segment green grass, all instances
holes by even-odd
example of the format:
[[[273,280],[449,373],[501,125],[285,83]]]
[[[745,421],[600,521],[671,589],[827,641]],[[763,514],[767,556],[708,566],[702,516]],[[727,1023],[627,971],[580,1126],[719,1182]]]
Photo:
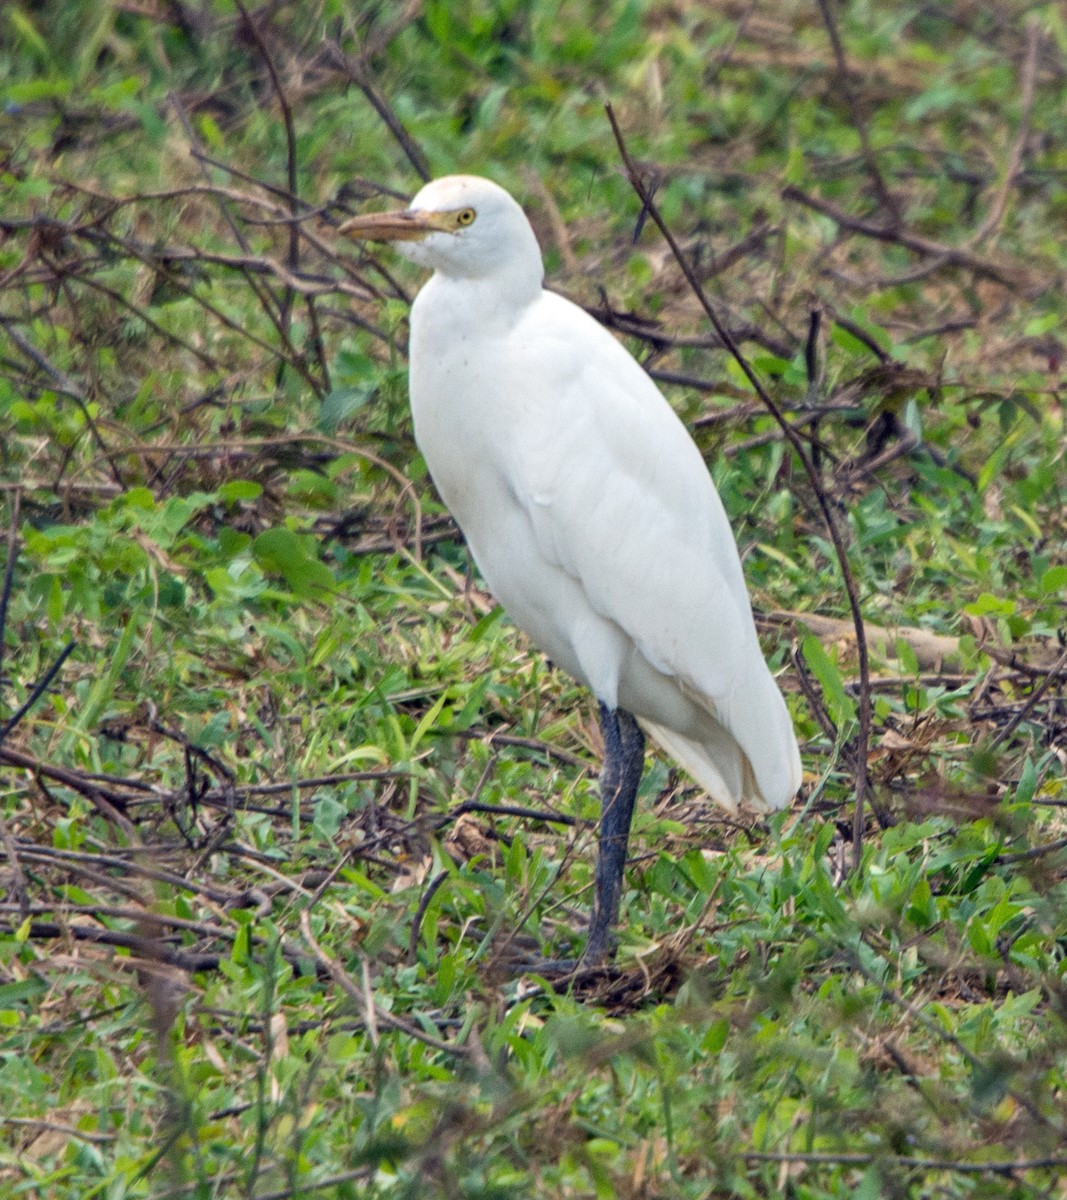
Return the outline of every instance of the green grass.
[[[853,3],[832,8],[849,71],[843,86],[819,5],[472,4],[281,6],[261,13],[255,37],[228,3],[154,9],[85,1],[5,7],[0,21],[0,445],[3,557],[13,573],[2,632],[0,722],[48,685],[0,743],[0,1191],[36,1198],[197,1197],[1041,1197],[1062,1195],[1067,1047],[1064,710],[1062,655],[1067,568],[1064,388],[1067,27],[1058,6]],[[406,311],[422,276],[395,257],[337,246],[337,221],[420,186],[414,166],[489,174],[523,200],[543,244],[551,285],[597,311],[652,370],[695,433],[731,516],[758,612],[848,617],[840,571],[805,479],[738,369],[727,359],[624,176],[603,105],[610,98],[633,153],[659,180],[655,199],[768,388],[813,445],[825,489],[845,525],[865,619],[954,638],[950,661],[931,662],[904,643],[875,656],[870,773],[888,828],[868,820],[861,870],[848,875],[858,671],[847,636],[808,637],[796,615],[762,624],[803,744],[806,790],[791,812],[762,823],[726,821],[665,760],[650,761],[634,826],[616,971],[560,994],[501,968],[510,940],[558,955],[579,943],[592,883],[598,742],[593,701],[525,644],[483,590],[414,447],[406,398]],[[289,150],[279,88],[291,113],[301,235],[290,245]],[[811,310],[822,314],[815,379],[804,359]]]

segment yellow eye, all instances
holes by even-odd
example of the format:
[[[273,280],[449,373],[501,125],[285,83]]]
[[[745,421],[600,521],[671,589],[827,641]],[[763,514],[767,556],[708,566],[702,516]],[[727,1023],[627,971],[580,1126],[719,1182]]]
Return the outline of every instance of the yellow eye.
[[[474,222],[476,215],[475,211],[471,208],[465,208],[457,212],[456,217],[456,222],[458,226],[469,226]]]

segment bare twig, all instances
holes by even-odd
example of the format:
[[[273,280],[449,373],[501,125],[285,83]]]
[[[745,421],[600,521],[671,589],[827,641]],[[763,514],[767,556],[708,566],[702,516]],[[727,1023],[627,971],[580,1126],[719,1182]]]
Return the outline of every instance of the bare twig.
[[[1035,91],[1038,60],[1041,42],[1041,28],[1037,19],[1033,18],[1027,23],[1025,55],[1020,74],[1020,114],[1018,126],[1000,184],[984,219],[965,244],[968,248],[977,245],[995,231],[1003,219],[1010,193],[1019,176],[1031,127],[1031,121]]]
[[[513,816],[521,819],[565,826],[592,826],[596,821],[584,820],[566,815],[517,805],[503,805],[487,803],[471,799],[463,802],[441,818],[438,828],[457,819],[464,814],[477,812],[489,815]]]
[[[172,92],[169,98],[171,107],[183,129],[190,146],[190,155],[197,163],[206,186],[211,189],[211,181],[207,166],[216,164],[199,150],[197,136],[178,95]],[[231,198],[222,190],[209,192],[216,201],[216,206],[246,257],[251,254],[251,247],[240,224],[235,217],[228,202]],[[271,322],[278,328],[279,320],[272,296],[267,288],[250,273],[246,272],[245,277],[250,289]],[[257,183],[249,177],[242,176],[246,182]]]
[[[167,329],[148,314],[146,306],[133,303],[115,289],[110,287],[92,275],[82,271],[75,276],[78,284],[98,293],[127,313],[136,321],[146,326],[170,343],[188,352],[208,369],[218,369],[218,363],[211,355],[190,341]]]
[[[290,215],[294,222],[289,228],[287,267],[293,273],[299,268],[299,232],[295,223],[300,207],[298,195],[296,136],[291,108],[271,54],[257,22],[249,12],[243,0],[234,0],[244,19],[245,26],[254,41],[267,70],[282,113],[285,131],[287,152],[286,156],[287,168],[288,203]],[[290,326],[294,296],[293,291],[287,287],[279,306],[281,326],[288,333]]]
[[[742,1151],[740,1155],[745,1161],[837,1165],[869,1165],[876,1162],[887,1167],[896,1166],[904,1168],[948,1171],[964,1174],[985,1174],[1011,1176],[1016,1172],[1046,1170],[1067,1166],[1067,1155],[1053,1155],[1041,1158],[1013,1160],[992,1160],[981,1162],[969,1162],[957,1159],[937,1159],[908,1156],[891,1156],[863,1153]]]
[[[1026,851],[998,855],[994,861],[999,865],[1007,865],[1034,860],[1059,851],[1067,847],[1067,836],[1043,845],[1034,847]]]
[[[55,389],[73,400],[80,410],[92,437],[104,456],[116,483],[124,490],[125,484],[122,474],[111,455],[111,451],[105,442],[90,411],[84,389],[55,365],[25,337],[13,321],[0,316],[0,322],[5,328],[8,335],[23,354],[48,375]]]
[[[121,882],[132,875],[175,886],[181,890],[205,896],[218,904],[232,904],[247,894],[235,892],[184,877],[176,872],[152,866],[138,859],[147,852],[142,847],[123,855],[76,851],[31,843],[20,839],[17,844],[20,855],[24,860],[63,866],[67,870],[84,869],[97,872],[110,869],[118,872],[117,881]]]
[[[880,225],[852,215],[827,200],[809,195],[794,185],[787,185],[781,193],[783,199],[797,202],[828,217],[846,230],[880,241],[899,244],[915,253],[940,260],[942,265],[962,268],[1014,290],[1027,285],[1028,279],[1015,268],[999,265],[977,256],[965,247],[951,247],[905,230]]]
[[[994,738],[991,744],[992,749],[996,747],[1009,737],[1019,725],[1028,717],[1054,680],[1061,676],[1067,663],[1067,649],[1065,649],[1056,662],[1049,670],[1041,682],[1034,687],[1026,702],[1005,727],[1000,730]]]
[[[176,949],[166,945],[159,939],[82,923],[65,923],[41,921],[31,921],[27,935],[35,940],[45,940],[66,938],[129,950],[145,959],[162,962],[192,973],[216,969],[224,956],[220,953],[197,953]],[[138,968],[140,963],[128,958],[113,961]]]
[[[23,921],[30,914],[30,903],[25,874],[21,865],[18,848],[2,813],[0,813],[0,836],[9,864],[11,875],[10,888],[16,899],[17,907]]]
[[[377,1005],[374,1000],[369,977],[369,966],[364,968],[363,988],[359,988],[339,963],[321,948],[311,931],[309,912],[305,909],[300,915],[300,928],[305,941],[317,962],[338,985],[365,1013],[365,1023],[369,1035],[371,1029],[379,1025],[392,1029],[440,1051],[461,1058],[469,1057],[468,1047],[452,1042],[446,1042],[427,1034],[423,1030]],[[366,956],[360,955],[362,962],[366,964]]]
[[[455,731],[453,735],[462,739],[484,741],[488,746],[501,745],[527,749],[538,752],[567,766],[578,768],[583,768],[588,765],[583,759],[543,740],[495,731],[468,729]]]
[[[236,924],[229,930],[217,924],[148,910],[142,907],[101,904],[72,904],[64,900],[53,904],[36,903],[31,905],[27,915],[38,916],[46,915],[60,909],[65,916],[73,914],[138,922],[148,919],[159,925],[196,933],[202,936],[232,941],[240,928]],[[10,913],[16,911],[17,905],[0,902],[0,913]],[[267,944],[267,939],[253,933],[253,940]]]
[[[90,1132],[67,1124],[43,1119],[18,1117],[5,1114],[3,1121],[4,1125],[25,1127],[58,1133],[68,1138],[87,1142],[91,1144],[106,1145],[115,1141],[117,1134],[109,1133]]]
[[[844,96],[850,112],[852,123],[858,134],[864,159],[880,203],[886,210],[894,227],[901,224],[901,212],[897,201],[888,188],[870,143],[867,126],[852,85],[836,20],[829,0],[818,0],[819,9],[825,26],[829,35],[837,66],[837,84]]]
[[[654,202],[628,150],[610,101],[606,110],[630,183],[668,244],[686,279],[718,335],[767,409],[778,424],[806,473],[836,553],[855,629],[861,686],[859,701],[859,729],[854,753],[855,789],[855,814],[853,832],[853,870],[859,869],[862,852],[863,810],[869,787],[867,761],[871,721],[871,710],[869,658],[862,613],[846,546],[828,496],[803,442],[756,374],[710,303],[696,275]]]
[[[299,1193],[304,1196],[340,1188],[344,1185],[369,1181],[379,1170],[378,1162],[313,1180],[300,1180]],[[201,1193],[197,1185],[189,1185],[154,1193],[155,1200],[196,1200]],[[212,1174],[212,1188],[220,1195],[220,1188],[236,1183],[246,1181],[245,1168],[240,1171]],[[256,1192],[257,1200],[292,1200],[294,1193],[292,1186],[287,1185],[280,1189]]]
[[[421,149],[405,128],[377,87],[364,58],[346,54],[337,42],[328,40],[323,43],[324,58],[328,65],[341,72],[360,89],[394,137],[418,175],[426,183],[432,176],[428,163]]]
[[[816,687],[801,653],[798,645],[794,644],[791,653],[791,657],[801,689],[817,722],[831,746],[837,742],[838,731]]]
[[[34,686],[24,702],[0,728],[0,746],[4,742],[9,734],[48,688],[70,654],[75,649],[76,643],[72,640],[63,649],[42,677]]]
[[[7,536],[3,583],[0,592],[0,691],[5,686],[4,659],[6,641],[7,613],[14,577],[14,571],[18,550],[18,532],[21,507],[22,489],[20,485],[15,487],[11,498]]]
[[[168,284],[188,296],[224,326],[272,355],[279,356],[279,349],[224,313],[219,306],[211,303],[193,287],[172,272],[167,275]],[[287,331],[282,327],[279,316],[272,306],[267,306],[264,310],[271,319],[283,343],[284,355],[314,392],[321,393],[321,384],[308,370],[303,358],[289,340]],[[143,251],[129,242],[109,234],[106,239],[152,268],[158,268],[160,264],[158,255]],[[196,261],[205,261],[200,252],[196,251],[188,255]],[[283,279],[281,264],[276,263],[275,271]]]
[[[426,915],[426,911],[437,892],[449,875],[449,871],[438,871],[431,881],[426,884],[426,888],[419,899],[419,906],[416,910],[408,940],[408,965],[414,965],[419,955],[419,933],[422,928],[422,920]]]

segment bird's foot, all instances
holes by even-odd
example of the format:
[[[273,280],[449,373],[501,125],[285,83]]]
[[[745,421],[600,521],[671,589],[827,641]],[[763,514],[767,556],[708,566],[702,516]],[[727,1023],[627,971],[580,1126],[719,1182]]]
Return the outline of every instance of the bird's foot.
[[[541,976],[555,985],[588,980],[613,971],[613,951],[593,954],[588,947],[580,957],[568,957],[552,958],[518,952],[502,957],[501,964],[512,978],[533,975]]]

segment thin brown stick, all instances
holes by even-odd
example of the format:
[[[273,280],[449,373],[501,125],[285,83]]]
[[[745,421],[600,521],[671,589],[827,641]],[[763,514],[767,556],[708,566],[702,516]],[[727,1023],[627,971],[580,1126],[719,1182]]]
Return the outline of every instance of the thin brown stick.
[[[891,1156],[861,1153],[740,1151],[740,1155],[745,1161],[837,1165],[868,1165],[876,1162],[887,1167],[894,1166],[917,1169],[938,1170],[969,1174],[1011,1175],[1016,1172],[1052,1169],[1067,1166],[1067,1155],[1054,1155],[1041,1158],[1013,1160],[991,1160],[984,1162],[968,1162],[950,1159],[937,1159],[908,1156]]]
[[[887,186],[870,143],[867,126],[851,83],[850,76],[835,16],[828,0],[818,0],[818,7],[830,39],[837,66],[837,85],[844,96],[850,112],[852,124],[859,136],[862,154],[880,203],[887,212],[894,227],[900,226],[901,214],[899,204]]]
[[[0,690],[4,685],[4,658],[6,642],[7,615],[11,592],[13,586],[15,564],[18,554],[18,535],[22,497],[21,483],[15,487],[11,497],[6,544],[6,552],[3,582],[0,588]]]
[[[3,1119],[4,1124],[10,1126],[18,1126],[59,1133],[68,1138],[87,1142],[93,1144],[106,1145],[115,1141],[118,1135],[110,1133],[89,1132],[63,1123],[37,1118],[27,1118],[5,1115]]]
[[[400,146],[414,170],[424,182],[428,182],[432,176],[426,157],[377,88],[363,58],[346,54],[336,41],[325,41],[324,46],[324,55],[328,64],[341,72],[361,90]]]
[[[414,965],[417,961],[418,942],[422,923],[433,897],[450,875],[447,869],[443,869],[432,879],[425,889],[421,897],[413,919],[409,937],[407,961],[409,965]]]
[[[0,746],[5,741],[8,735],[22,719],[32,708],[40,697],[48,688],[68,657],[76,647],[76,642],[69,641],[45,673],[35,684],[24,702],[0,728]]]
[[[0,813],[0,841],[3,845],[9,865],[10,875],[10,890],[16,899],[16,906],[23,921],[29,916],[31,909],[25,874],[21,865],[17,846],[4,817]]]
[[[94,793],[105,798],[112,804],[124,812],[129,798],[125,793],[112,787],[103,786],[102,781],[87,776],[83,773],[67,767],[46,763],[24,752],[0,744],[0,762],[26,770],[88,796]]]
[[[1067,649],[1065,649],[1051,669],[1047,673],[1040,683],[1036,685],[1025,703],[1004,728],[1000,730],[991,743],[991,747],[995,748],[1010,736],[1022,721],[1026,719],[1036,706],[1053,681],[1059,677],[1067,664]]]
[[[984,240],[1000,225],[1005,213],[1009,196],[1021,170],[1027,141],[1030,132],[1033,105],[1035,94],[1038,59],[1041,42],[1041,29],[1037,20],[1032,18],[1027,25],[1025,55],[1020,74],[1020,116],[1017,130],[1000,184],[984,220],[965,243],[966,247],[972,247]]]
[[[299,1184],[299,1195],[307,1195],[340,1187],[346,1184],[368,1182],[380,1169],[376,1161],[369,1166],[363,1166],[314,1180],[301,1180]],[[188,1185],[155,1193],[155,1200],[195,1200],[200,1194],[197,1185]],[[245,1181],[245,1169],[211,1176],[211,1185],[216,1194],[222,1194],[222,1186]],[[292,1188],[288,1185],[280,1189],[256,1193],[257,1200],[292,1200],[294,1193]]]
[[[293,222],[289,227],[287,267],[294,272],[299,268],[300,252],[299,233],[296,223],[300,207],[298,195],[296,136],[292,111],[271,54],[257,22],[249,12],[243,0],[234,0],[244,19],[245,26],[254,41],[267,70],[282,113],[286,137],[288,201],[289,211]],[[290,327],[295,296],[291,289],[286,288],[279,306],[279,314],[282,325],[287,334]]]
[[[198,150],[197,135],[181,101],[177,94],[173,92],[169,96],[170,103],[184,131],[190,147],[190,155],[197,163],[206,185],[211,185],[207,157]],[[278,329],[279,319],[272,296],[268,288],[247,271],[245,277],[249,287],[272,324]],[[251,248],[243,229],[223,196],[219,194],[215,196],[217,209],[226,222],[237,243],[247,256],[251,254]],[[256,183],[252,179],[245,177],[247,182]]]
[[[828,217],[844,229],[880,241],[897,244],[920,255],[942,260],[942,265],[963,268],[1015,291],[1029,282],[1020,271],[993,263],[974,254],[965,247],[947,246],[908,231],[876,224],[848,213],[835,204],[818,197],[810,196],[794,185],[787,185],[781,192],[782,199],[794,201]]]
[[[206,367],[211,370],[218,369],[218,362],[214,357],[188,340],[169,330],[150,316],[146,306],[133,303],[115,289],[108,286],[87,271],[81,270],[68,273],[67,277],[105,297],[120,308],[128,312],[133,319],[151,329],[168,342],[179,347],[195,357]]]
[[[854,766],[856,783],[853,834],[853,870],[857,870],[861,862],[864,804],[869,790],[867,761],[871,722],[870,669],[864,622],[846,546],[824,486],[802,440],[755,373],[708,299],[699,280],[663,218],[629,153],[610,101],[605,109],[631,185],[666,241],[692,290],[716,332],[769,412],[780,427],[806,473],[837,556],[855,631],[860,678],[859,729],[855,747]]]
[[[838,736],[836,727],[826,708],[800,652],[799,646],[795,642],[790,656],[801,688],[807,700],[810,708],[825,736],[831,745],[835,744]]]
[[[442,1052],[461,1058],[469,1057],[470,1052],[468,1047],[452,1042],[446,1042],[427,1034],[416,1026],[377,1005],[369,988],[360,989],[339,963],[321,948],[311,931],[309,911],[305,909],[300,913],[300,926],[302,935],[318,964],[365,1013],[365,1025],[369,1031],[379,1025],[392,1029]],[[369,981],[369,975],[364,978],[365,986]],[[366,957],[361,955],[362,962],[366,963]]]
[[[468,813],[482,813],[488,815],[513,816],[521,819],[568,827],[579,826],[586,827],[594,825],[594,821],[577,818],[562,814],[516,805],[508,805],[492,804],[471,799],[463,802],[439,820],[436,827],[440,828]]]
[[[578,756],[539,739],[494,731],[468,729],[457,731],[452,735],[466,740],[481,741],[490,746],[501,745],[527,749],[538,752],[564,765],[577,768],[587,767],[587,762]]]
[[[998,855],[994,861],[998,865],[1008,865],[1021,862],[1032,861],[1063,849],[1067,847],[1067,836],[1041,846],[1033,847],[1026,851]]]
[[[115,481],[123,491],[126,485],[122,474],[112,456],[112,452],[104,440],[91,413],[85,392],[78,383],[57,367],[23,335],[12,320],[0,317],[0,322],[13,342],[26,357],[47,374],[56,389],[73,400],[80,410],[93,440],[104,456]]]
[[[148,960],[163,962],[191,973],[216,969],[224,956],[220,953],[198,953],[173,949],[156,939],[82,923],[64,923],[32,920],[26,935],[33,940],[51,940],[69,937],[75,940],[125,949]],[[141,964],[131,959],[117,958],[114,963],[137,967]]]
[[[24,861],[59,865],[70,871],[92,871],[97,879],[96,868],[119,871],[118,883],[132,875],[171,885],[180,890],[204,896],[213,902],[227,905],[249,893],[230,891],[179,875],[175,872],[151,866],[139,861],[133,852],[126,856],[66,850],[17,840],[18,851]],[[144,856],[146,849],[138,847],[136,855]]]

